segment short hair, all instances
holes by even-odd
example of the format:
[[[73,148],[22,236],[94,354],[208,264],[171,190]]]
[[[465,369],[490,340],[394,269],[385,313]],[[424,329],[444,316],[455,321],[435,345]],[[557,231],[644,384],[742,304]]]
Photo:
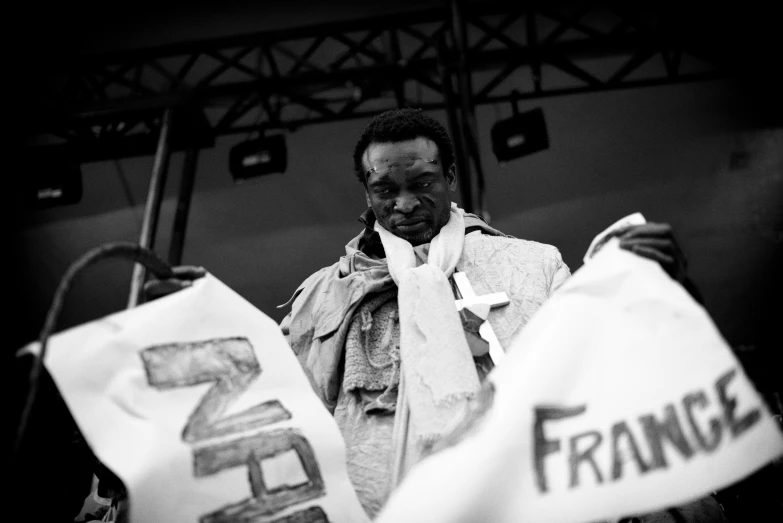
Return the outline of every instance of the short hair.
[[[441,123],[425,114],[420,108],[401,108],[387,111],[375,116],[365,128],[356,145],[353,154],[355,173],[361,183],[366,186],[367,179],[362,164],[362,157],[368,147],[373,143],[385,143],[407,141],[422,137],[430,139],[437,145],[444,172],[454,163],[454,152],[452,142],[446,130]]]

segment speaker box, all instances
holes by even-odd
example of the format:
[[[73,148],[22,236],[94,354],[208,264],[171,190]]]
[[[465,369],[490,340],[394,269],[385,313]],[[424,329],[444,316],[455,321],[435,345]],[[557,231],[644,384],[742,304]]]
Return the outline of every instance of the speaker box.
[[[514,115],[508,119],[499,121],[491,128],[491,135],[493,151],[498,161],[505,162],[540,151],[545,150],[549,147],[549,141],[543,111],[540,107],[527,112],[520,113],[515,110]]]

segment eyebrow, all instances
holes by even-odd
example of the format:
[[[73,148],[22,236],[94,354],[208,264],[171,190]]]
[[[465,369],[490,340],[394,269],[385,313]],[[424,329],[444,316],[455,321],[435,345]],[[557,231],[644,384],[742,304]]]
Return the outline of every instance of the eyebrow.
[[[388,180],[388,176],[384,176],[383,178],[378,179],[371,182],[368,182],[368,187],[374,187],[386,185],[390,185],[392,183]]]
[[[383,174],[380,178],[368,183],[368,187],[375,187],[389,185],[394,185],[389,179],[389,174]],[[405,179],[410,182],[414,182],[426,177],[433,177],[437,176],[438,172],[428,171],[422,171],[415,174],[410,177]]]
[[[439,161],[437,157],[435,158],[424,158],[426,159],[417,158],[414,162],[419,159],[428,164],[439,165]],[[373,172],[378,172],[375,167],[372,167],[365,172],[365,176],[369,177]],[[396,162],[390,165],[400,165]]]
[[[419,180],[421,178],[429,176],[434,176],[438,174],[437,172],[429,171],[422,171],[420,172],[415,174],[409,178],[408,179],[408,180],[413,181]]]

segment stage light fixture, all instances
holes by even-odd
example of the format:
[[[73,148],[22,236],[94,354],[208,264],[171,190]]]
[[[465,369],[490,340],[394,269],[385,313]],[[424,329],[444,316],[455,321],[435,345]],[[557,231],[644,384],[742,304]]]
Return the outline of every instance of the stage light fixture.
[[[240,181],[251,178],[276,173],[284,173],[287,167],[287,151],[284,134],[264,136],[238,144],[231,149],[229,157],[229,165],[231,174],[235,181]]]
[[[498,161],[505,162],[547,149],[549,145],[549,141],[543,111],[540,107],[520,114],[515,99],[512,103],[513,114],[510,118],[496,122],[491,129],[492,149]]]
[[[31,207],[39,209],[45,209],[59,206],[76,204],[81,200],[83,192],[82,174],[79,163],[71,159],[63,158],[36,158],[30,160],[25,178],[25,188],[27,204]]]

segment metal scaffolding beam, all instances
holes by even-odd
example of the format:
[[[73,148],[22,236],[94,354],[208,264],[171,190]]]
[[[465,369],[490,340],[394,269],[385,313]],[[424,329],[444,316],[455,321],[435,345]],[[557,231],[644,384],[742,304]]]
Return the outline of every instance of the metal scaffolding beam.
[[[441,8],[361,20],[81,57],[53,72],[38,101],[42,118],[34,123],[33,143],[40,144],[58,143],[82,149],[105,150],[106,145],[146,138],[153,141],[159,126],[146,115],[177,106],[193,106],[203,109],[212,137],[254,131],[261,121],[268,128],[287,128],[364,117],[389,108],[408,105],[431,109],[447,108],[441,68],[455,73],[469,63],[455,95],[468,98],[472,106],[510,101],[515,90],[518,100],[710,79],[725,75],[718,67],[679,48],[655,29],[658,25],[654,14],[633,12],[630,7],[615,8],[611,2],[484,2],[462,6],[463,35],[455,35],[448,4]],[[448,52],[438,54],[440,42],[447,42]],[[440,55],[448,57],[451,63],[440,64]]]

